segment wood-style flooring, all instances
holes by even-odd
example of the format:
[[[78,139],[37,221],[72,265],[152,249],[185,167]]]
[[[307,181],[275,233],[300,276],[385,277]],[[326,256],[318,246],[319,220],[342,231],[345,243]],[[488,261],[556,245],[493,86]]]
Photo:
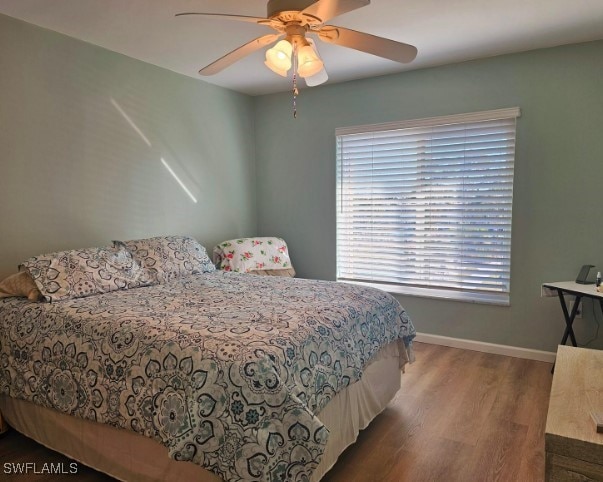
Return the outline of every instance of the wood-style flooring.
[[[359,436],[357,442],[343,453],[335,467],[323,478],[323,482],[431,482],[483,482],[490,481],[513,482],[539,482],[544,480],[544,432],[551,382],[551,364],[415,342],[416,362],[408,367],[402,378],[402,387],[393,401]],[[0,440],[0,479],[31,482],[55,480],[62,481],[104,482],[114,480],[79,464],[77,475],[30,475],[11,476],[2,472],[5,462],[36,462],[37,466],[47,463],[63,462],[67,468],[70,461],[13,431]]]

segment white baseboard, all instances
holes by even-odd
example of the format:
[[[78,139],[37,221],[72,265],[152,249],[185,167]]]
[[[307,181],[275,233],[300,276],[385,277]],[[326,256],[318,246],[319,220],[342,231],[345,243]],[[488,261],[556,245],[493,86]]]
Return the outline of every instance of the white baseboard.
[[[471,340],[421,333],[417,333],[415,341],[464,349],[495,354],[540,361],[551,363],[555,362],[556,353],[544,351],[504,345],[495,344]]]

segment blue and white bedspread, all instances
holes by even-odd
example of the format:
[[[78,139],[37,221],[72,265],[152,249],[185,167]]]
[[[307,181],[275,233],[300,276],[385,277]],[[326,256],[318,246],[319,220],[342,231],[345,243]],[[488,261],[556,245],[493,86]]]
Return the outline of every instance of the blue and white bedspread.
[[[411,322],[397,300],[383,291],[341,283],[215,272],[178,279],[164,284],[51,303],[34,303],[16,298],[0,300],[0,392],[72,415],[137,432],[165,444],[172,458],[196,462],[228,481],[307,481],[320,460],[329,434],[317,415],[335,394],[361,377],[364,367],[384,344],[401,339],[403,363],[415,333]]]

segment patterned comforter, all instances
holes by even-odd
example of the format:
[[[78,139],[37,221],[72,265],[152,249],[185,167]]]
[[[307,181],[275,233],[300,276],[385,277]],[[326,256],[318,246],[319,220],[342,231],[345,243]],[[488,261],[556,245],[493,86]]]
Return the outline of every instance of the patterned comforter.
[[[329,433],[317,415],[335,394],[361,377],[363,368],[383,345],[400,339],[408,349],[415,332],[411,322],[397,301],[385,292],[365,287],[329,282],[216,272],[186,277],[164,284],[51,303],[33,303],[19,298],[0,300],[0,392],[69,414],[137,432],[165,444],[172,458],[198,463],[228,481],[274,480],[307,480],[320,461]]]

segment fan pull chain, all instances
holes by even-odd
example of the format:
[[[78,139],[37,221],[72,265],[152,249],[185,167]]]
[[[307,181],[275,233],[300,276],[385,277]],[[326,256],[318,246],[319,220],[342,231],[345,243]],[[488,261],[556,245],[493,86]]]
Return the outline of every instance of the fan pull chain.
[[[293,77],[293,117],[297,119],[297,107],[296,103],[297,97],[299,93],[297,86],[297,82],[296,75],[294,72]]]
[[[293,95],[293,116],[295,120],[297,117],[297,96],[299,95],[299,91],[297,85],[297,66],[298,68],[297,59],[297,44],[295,43],[293,47],[293,89],[292,93]]]

